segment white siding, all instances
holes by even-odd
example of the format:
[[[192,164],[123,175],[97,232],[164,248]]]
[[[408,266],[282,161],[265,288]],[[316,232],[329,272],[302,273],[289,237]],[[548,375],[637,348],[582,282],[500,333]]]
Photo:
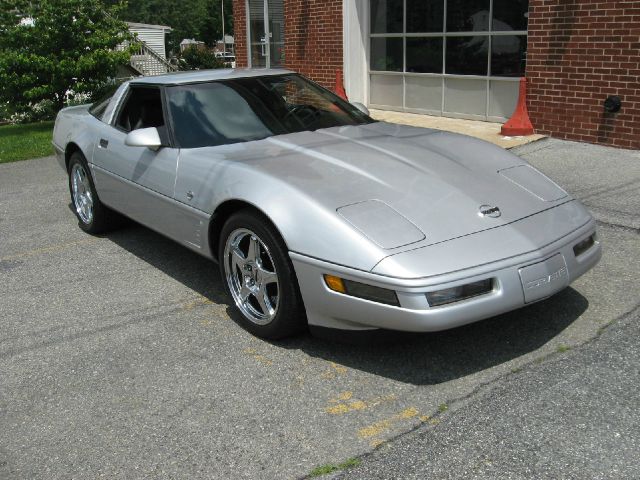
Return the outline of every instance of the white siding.
[[[165,38],[165,30],[139,27],[130,27],[131,32],[137,35],[138,38],[148,44],[152,49],[166,59]]]

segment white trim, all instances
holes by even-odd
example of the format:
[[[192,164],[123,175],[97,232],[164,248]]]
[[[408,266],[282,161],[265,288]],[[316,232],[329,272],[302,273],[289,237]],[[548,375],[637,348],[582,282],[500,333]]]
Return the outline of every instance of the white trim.
[[[246,44],[247,66],[248,68],[252,68],[251,47],[251,43],[250,20],[250,15],[249,0],[245,0],[245,15],[246,37]]]
[[[368,105],[369,90],[368,65],[367,61],[368,55],[368,22],[369,0],[343,0],[343,61],[344,83],[345,90],[350,101],[356,101]]]

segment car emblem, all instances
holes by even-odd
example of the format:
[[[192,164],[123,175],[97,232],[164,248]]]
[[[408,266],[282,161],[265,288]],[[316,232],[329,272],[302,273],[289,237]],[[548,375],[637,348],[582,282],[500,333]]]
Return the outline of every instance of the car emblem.
[[[501,212],[499,208],[497,206],[485,205],[481,205],[479,208],[478,215],[481,217],[486,217],[497,218],[501,216]]]

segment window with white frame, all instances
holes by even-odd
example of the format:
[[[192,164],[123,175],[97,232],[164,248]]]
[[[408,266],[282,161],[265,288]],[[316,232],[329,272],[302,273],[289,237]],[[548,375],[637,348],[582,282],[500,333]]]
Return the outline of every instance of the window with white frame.
[[[487,119],[499,119],[510,115],[517,98],[517,79],[525,74],[527,37],[528,0],[370,0],[370,40],[369,44],[370,104],[408,111],[423,110],[432,113],[476,117]]]

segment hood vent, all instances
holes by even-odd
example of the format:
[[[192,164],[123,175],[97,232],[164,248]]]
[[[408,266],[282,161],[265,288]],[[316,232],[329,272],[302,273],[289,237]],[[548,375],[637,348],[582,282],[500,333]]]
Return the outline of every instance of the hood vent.
[[[416,226],[394,209],[384,202],[377,200],[366,201],[338,208],[337,212],[355,228],[377,245],[385,249],[396,248],[424,240],[426,236]]]
[[[556,201],[568,196],[564,190],[543,174],[534,168],[528,165],[522,165],[505,169],[498,171],[501,175],[543,201],[548,202]]]

